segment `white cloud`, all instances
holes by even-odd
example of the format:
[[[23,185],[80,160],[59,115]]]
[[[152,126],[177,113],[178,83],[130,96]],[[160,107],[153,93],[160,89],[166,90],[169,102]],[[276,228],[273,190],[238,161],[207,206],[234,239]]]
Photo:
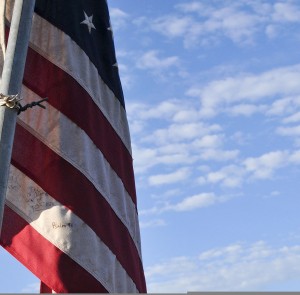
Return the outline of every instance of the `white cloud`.
[[[156,71],[156,72],[160,72],[171,67],[178,66],[179,64],[179,57],[177,56],[163,57],[165,58],[161,57],[158,56],[159,52],[155,50],[152,50],[145,53],[139,58],[138,59],[136,64],[138,68],[143,69],[148,69]]]
[[[133,120],[137,118],[146,121],[152,119],[160,119],[169,120],[184,110],[188,111],[190,109],[185,106],[182,106],[182,102],[175,100],[167,100],[162,102],[157,105],[151,105],[139,103],[128,103],[126,107],[129,120]]]
[[[278,191],[273,191],[271,192],[271,196],[274,196],[272,197],[280,195],[280,192]]]
[[[170,210],[178,211],[180,212],[185,211],[189,211],[209,206],[214,204],[218,201],[216,197],[213,193],[203,193],[201,194],[195,195],[184,199],[184,200],[180,202],[175,205],[170,205]]]
[[[156,155],[157,157],[157,152],[155,149],[147,148],[141,148],[133,143],[132,147],[133,151],[133,163],[135,171],[136,174],[141,173],[154,166],[157,164]]]
[[[144,121],[142,120],[140,120],[136,118],[137,119],[131,120],[129,121],[130,129],[131,136],[132,135],[137,135],[141,133],[144,129],[146,125]]]
[[[190,269],[195,269],[194,265],[190,260],[183,256],[184,257],[176,257],[169,261],[164,263],[158,264],[148,268],[146,271],[146,277],[149,278],[161,273],[168,275],[172,274],[179,264],[180,268],[176,270],[183,275],[188,271],[192,270]]]
[[[149,169],[160,164],[167,165],[181,164],[186,166],[201,161],[226,161],[236,159],[240,152],[236,149],[228,150],[223,148],[228,140],[222,132],[222,127],[217,124],[210,124],[202,121],[199,113],[197,109],[197,102],[188,100],[182,100],[174,99],[162,102],[157,105],[150,105],[139,103],[130,103],[127,107],[130,128],[132,132],[134,164],[136,173],[144,173]],[[161,126],[155,128],[152,126]]]
[[[231,195],[217,196],[211,192],[204,192],[184,198],[180,201],[176,203],[172,203],[168,201],[160,202],[156,202],[156,205],[148,209],[140,210],[139,213],[141,216],[161,214],[167,212],[184,212],[191,211],[221,203],[226,202],[238,195]]]
[[[244,11],[240,10],[234,5],[221,7],[212,9],[212,7],[198,3],[194,2],[189,4],[178,5],[177,8],[186,14],[180,14],[166,15],[155,20],[152,25],[152,29],[170,38],[181,37],[184,39],[184,43],[186,47],[191,47],[200,42],[201,39],[205,43],[218,35],[222,35],[230,38],[233,42],[242,43],[251,41],[253,36],[257,29],[257,27],[262,21],[260,16],[253,13],[247,13]],[[197,18],[196,15],[186,15],[189,13],[193,13],[197,12],[201,18]]]
[[[207,161],[213,160],[214,161],[226,161],[236,159],[239,154],[239,150],[230,150],[212,149],[206,149],[204,150],[199,152],[199,155],[200,159]]]
[[[20,293],[39,293],[40,287],[40,283],[38,282],[34,283],[31,283],[29,284],[20,291]]]
[[[300,22],[300,11],[299,6],[294,5],[291,3],[290,3],[279,2],[274,4],[274,10],[272,16],[272,17],[274,21],[283,22]]]
[[[223,136],[222,135],[212,134],[208,134],[210,135],[205,135],[202,137],[193,141],[192,146],[198,149],[201,148],[201,149],[206,148],[215,148],[221,146],[223,140]]]
[[[180,168],[178,170],[168,174],[161,174],[150,176],[148,180],[149,184],[153,186],[168,184],[176,183],[180,181],[186,180],[190,174],[190,169],[188,168]]]
[[[185,48],[194,47],[200,43],[203,45],[212,44],[218,44],[221,39],[225,37],[238,44],[253,44],[261,33],[266,34],[267,37],[274,38],[278,36],[278,32],[287,25],[292,22],[300,22],[300,10],[298,5],[290,2],[275,1],[271,3],[263,1],[239,1],[223,2],[221,1],[212,3],[192,1],[194,2],[184,3],[175,6],[175,11],[171,14],[160,16],[149,24],[152,29],[169,38],[182,38]]]
[[[202,185],[210,183],[213,184],[220,184],[226,187],[237,187],[241,186],[244,182],[248,180],[259,179],[269,179],[273,178],[276,172],[280,169],[285,167],[289,165],[300,165],[300,151],[298,150],[290,151],[284,150],[282,151],[273,151],[269,152],[257,157],[249,157],[243,160],[238,164],[233,165],[233,164],[225,166],[215,171],[210,171],[205,174],[200,175],[197,180],[198,184]]]
[[[128,14],[122,10],[118,8],[110,8],[110,14],[113,30],[118,30],[125,26],[127,21],[129,18],[130,17],[129,14]]]
[[[252,177],[261,179],[273,177],[272,176],[275,170],[286,165],[286,162],[290,154],[286,151],[273,151],[275,152],[270,152],[256,158],[253,157],[245,159],[243,163],[245,166],[246,171],[251,173]]]
[[[233,5],[229,7],[223,7],[219,9],[212,12],[209,19],[207,19],[204,25],[207,32],[216,32],[220,31],[226,36],[238,43],[243,42],[247,42],[252,41],[252,37],[257,29],[257,25],[261,22],[260,16],[236,9]]]
[[[191,17],[182,16],[176,15],[168,15],[161,17],[157,18],[151,25],[152,29],[165,36],[168,38],[172,38],[179,37],[184,39],[184,42],[187,48],[188,47],[192,46],[192,39],[195,43],[199,43],[197,41],[198,37],[201,33],[202,29],[202,25]]]
[[[277,129],[277,133],[283,136],[288,136],[299,137],[300,135],[300,127],[298,124],[297,126],[287,127],[278,127]]]
[[[279,27],[275,25],[271,25],[273,24],[269,25],[268,25],[265,30],[265,32],[268,37],[268,38],[273,39],[278,36],[279,31]]]
[[[248,143],[250,139],[251,136],[248,134],[244,132],[238,131],[236,132],[231,136],[230,137],[231,140],[235,143],[239,145],[244,145]]]
[[[171,199],[177,196],[181,195],[181,189],[179,188],[171,188],[171,189],[163,191],[164,192],[158,191],[160,192],[156,194],[152,194],[151,197],[152,199],[157,200]]]
[[[163,145],[154,148],[150,148],[145,146],[141,146],[134,144],[133,149],[134,165],[136,174],[145,173],[149,169],[153,167],[161,164],[166,165],[170,165],[174,166],[176,164],[180,164],[185,165],[194,163],[200,158],[193,154],[186,148],[186,144],[174,144],[172,149],[172,145]]]
[[[263,196],[263,198],[268,199],[277,197],[281,195],[281,192],[279,191],[271,191],[271,192]]]
[[[292,123],[299,122],[300,120],[300,112],[297,112],[293,114],[284,119],[283,118],[283,123]]]
[[[120,76],[122,81],[122,85],[123,89],[130,89],[135,82],[136,79],[135,78],[130,69],[126,64],[122,63],[118,63],[118,67]],[[119,54],[118,53],[117,56],[117,60],[119,56]]]
[[[217,132],[221,130],[220,126],[216,124],[209,125],[201,122],[194,122],[190,123],[186,123],[180,124],[175,123],[170,125],[166,128],[161,128],[156,130],[149,136],[145,137],[145,142],[153,142],[157,144],[163,144],[172,142],[176,143],[177,142],[181,142],[190,141],[201,137],[209,134],[213,132]]]
[[[208,183],[212,183],[214,184],[219,183],[225,186],[230,187],[237,187],[241,185],[244,179],[245,173],[245,172],[241,167],[234,165],[230,165],[224,167],[217,171],[211,172],[208,173],[205,177],[201,176],[198,180],[200,184]]]
[[[229,108],[226,111],[230,114],[236,116],[240,115],[245,116],[251,116],[256,113],[261,113],[268,109],[266,105],[262,105],[246,104],[238,104],[234,106]]]
[[[159,154],[156,160],[157,162],[157,164],[163,164],[168,165],[181,164],[185,165],[194,163],[197,161],[197,157],[196,156],[191,154],[183,149],[179,151],[170,151],[169,153],[165,153]],[[161,150],[160,148],[159,151]]]
[[[190,28],[194,23],[193,24],[193,19],[189,17],[180,17],[173,15],[169,15],[171,16],[164,16],[157,19],[152,23],[152,29],[161,33],[169,37],[176,37],[184,35]]]
[[[291,153],[288,159],[288,163],[296,165],[300,164],[300,150],[296,150],[292,153]]]
[[[199,118],[199,113],[198,111],[194,109],[190,109],[188,108],[182,107],[182,109],[177,111],[174,115],[173,117],[173,121],[176,122],[188,122],[197,121]]]
[[[148,222],[140,221],[139,225],[140,223],[140,228],[142,229],[149,228],[153,228],[157,227],[166,226],[166,222],[162,219],[153,219],[155,220],[146,221]]]
[[[234,77],[230,77],[220,80],[216,80],[203,87],[196,86],[191,88],[187,91],[187,95],[194,97],[199,97],[201,101],[203,109],[212,114],[216,114],[222,106],[230,106],[241,102],[246,103],[260,101],[280,96],[282,97],[286,96],[299,95],[300,91],[300,85],[298,82],[300,78],[300,65],[298,64],[292,66],[279,68],[267,71],[257,75],[249,74],[245,74]],[[288,102],[281,101],[282,105]]]
[[[291,114],[295,112],[295,110],[298,110],[300,106],[300,95],[296,95],[294,96],[288,96],[274,101],[271,105],[269,109],[266,113],[266,114],[270,116],[275,115],[279,116],[282,115]]]
[[[237,243],[220,248],[215,248],[202,252],[196,257],[186,257],[188,256],[175,257],[154,265],[146,267],[146,275],[148,288],[148,292],[153,293],[177,293],[191,291],[258,291],[273,283],[287,282],[290,280],[297,280],[300,274],[300,246],[296,245],[294,246],[272,247],[263,241],[259,241],[249,245],[242,243]]]
[[[176,7],[179,11],[196,13],[200,15],[201,16],[208,15],[210,14],[212,10],[211,7],[208,6],[202,3],[193,1],[195,2],[193,2],[178,4]]]

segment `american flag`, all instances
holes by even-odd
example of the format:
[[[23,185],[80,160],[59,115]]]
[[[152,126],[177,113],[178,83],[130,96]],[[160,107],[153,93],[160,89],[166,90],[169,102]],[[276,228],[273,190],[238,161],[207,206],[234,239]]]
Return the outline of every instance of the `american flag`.
[[[123,293],[146,292],[145,280],[143,270],[140,237],[130,139],[122,89],[119,77],[107,4],[105,0],[37,0],[35,10],[22,90],[23,104],[48,97],[47,110],[38,107],[18,115],[1,241],[2,246],[13,255],[43,282],[44,290],[52,290],[59,293],[74,292],[87,292],[100,293],[104,292]]]

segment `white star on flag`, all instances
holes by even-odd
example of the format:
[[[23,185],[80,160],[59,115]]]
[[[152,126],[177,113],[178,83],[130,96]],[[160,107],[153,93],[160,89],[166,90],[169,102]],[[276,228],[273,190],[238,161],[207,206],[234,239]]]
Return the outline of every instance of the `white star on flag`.
[[[87,25],[89,32],[90,34],[91,32],[92,27],[94,29],[96,29],[92,21],[93,21],[93,15],[89,16],[85,13],[85,10],[84,12],[85,20],[80,23],[83,24]]]

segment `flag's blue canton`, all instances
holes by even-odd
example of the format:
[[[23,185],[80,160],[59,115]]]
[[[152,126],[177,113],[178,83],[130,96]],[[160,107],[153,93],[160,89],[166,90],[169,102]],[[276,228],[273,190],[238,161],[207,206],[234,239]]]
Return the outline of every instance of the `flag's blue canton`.
[[[106,1],[91,0],[36,0],[35,12],[71,37],[86,53],[90,59],[97,68],[100,76],[107,85],[113,92],[123,107],[125,107],[123,94],[118,71],[116,64],[116,60],[112,32],[110,29],[110,23],[108,9]],[[88,26],[81,23],[85,20],[85,14],[89,17],[93,15],[93,23],[96,29],[91,29],[90,33]],[[57,4],[62,1],[63,1],[64,5],[59,5]]]

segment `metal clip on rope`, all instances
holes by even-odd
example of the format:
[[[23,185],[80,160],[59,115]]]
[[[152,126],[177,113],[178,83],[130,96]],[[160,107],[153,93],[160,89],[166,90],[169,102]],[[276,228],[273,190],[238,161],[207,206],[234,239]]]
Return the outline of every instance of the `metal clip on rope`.
[[[32,102],[23,106],[21,105],[19,101],[23,99],[18,97],[20,96],[18,94],[14,95],[7,95],[7,96],[0,93],[0,106],[5,106],[12,109],[16,109],[18,111],[18,115],[22,112],[28,110],[26,109],[31,108],[35,106],[38,106],[44,109],[46,108],[45,106],[41,104],[43,102],[48,100],[48,98],[45,98],[41,100],[36,102]]]
[[[12,109],[19,109],[19,102],[21,99],[18,94],[14,95],[5,95],[1,93],[0,94],[0,106],[5,106]]]

